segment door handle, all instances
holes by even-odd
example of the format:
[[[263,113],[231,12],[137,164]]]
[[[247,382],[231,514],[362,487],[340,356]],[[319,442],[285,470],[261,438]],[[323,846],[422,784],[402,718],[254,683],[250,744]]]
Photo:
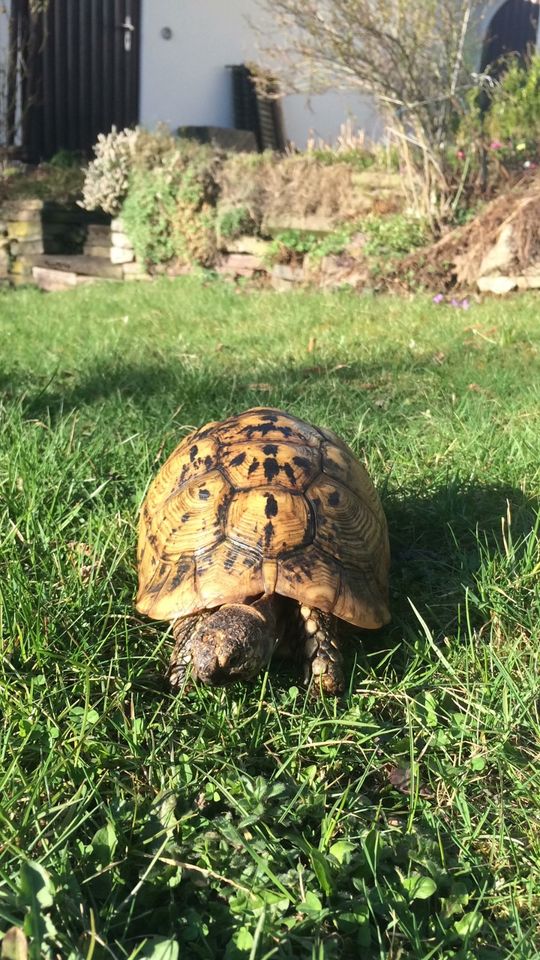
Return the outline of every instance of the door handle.
[[[131,16],[127,15],[125,20],[120,26],[124,31],[124,49],[126,52],[130,52],[132,47],[132,35],[135,30],[135,26],[133,24]]]

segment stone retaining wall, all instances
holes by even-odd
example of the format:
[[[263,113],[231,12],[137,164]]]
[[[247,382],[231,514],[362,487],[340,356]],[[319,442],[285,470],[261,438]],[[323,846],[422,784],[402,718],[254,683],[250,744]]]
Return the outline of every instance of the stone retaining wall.
[[[111,264],[118,268],[113,270],[115,279],[137,279],[145,274],[145,270],[136,260],[132,245],[126,235],[120,220],[112,220],[104,214],[87,212],[75,204],[68,205],[32,198],[4,202],[0,208],[0,283],[17,285],[35,282],[34,269],[39,271],[38,276],[43,280],[43,271],[54,270],[54,258],[76,257],[77,265],[81,267],[81,257],[94,258],[81,270],[87,276],[111,278]]]
[[[352,237],[348,248],[342,254],[317,257],[306,255],[287,263],[272,263],[270,255],[272,243],[249,235],[226,242],[222,241],[222,253],[215,270],[220,274],[233,279],[245,278],[258,279],[268,282],[275,289],[281,291],[289,291],[300,285],[310,284],[325,288],[334,288],[344,286],[361,287],[368,281],[369,273],[361,250],[356,243],[356,238]]]
[[[22,284],[36,282],[45,289],[53,290],[75,285],[78,275],[85,282],[92,277],[120,280],[138,280],[148,276],[144,266],[137,261],[133,247],[120,218],[111,219],[99,214],[90,214],[75,205],[68,206],[34,199],[5,202],[0,211],[0,283]],[[217,272],[232,279],[246,278],[259,279],[269,283],[277,290],[289,290],[299,284],[313,283],[322,286],[359,285],[366,277],[360,261],[348,253],[316,259],[307,257],[294,263],[272,264],[270,256],[271,241],[251,236],[242,236],[228,241],[222,240],[222,251],[216,265]]]

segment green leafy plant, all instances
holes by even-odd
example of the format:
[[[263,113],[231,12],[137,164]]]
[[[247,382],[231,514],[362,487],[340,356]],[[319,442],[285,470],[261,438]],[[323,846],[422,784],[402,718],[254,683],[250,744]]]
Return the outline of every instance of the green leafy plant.
[[[225,211],[221,213],[218,219],[218,231],[221,237],[228,239],[233,239],[242,235],[252,235],[256,233],[257,225],[249,211],[245,206],[239,206]]]
[[[126,231],[132,242],[137,257],[146,264],[164,263],[174,258],[176,247],[173,227],[176,211],[176,193],[174,185],[168,182],[162,171],[139,171],[132,173],[128,192],[122,208],[122,217]]]
[[[540,54],[535,54],[523,65],[518,58],[512,58],[500,82],[493,88],[485,122],[486,133],[492,142],[500,141],[516,147],[520,142],[530,145],[537,151],[540,140]]]
[[[212,260],[216,248],[214,199],[215,189],[214,165],[216,161],[214,153],[204,148],[193,148],[183,146],[164,159],[162,165],[152,169],[136,168],[131,174],[126,198],[122,207],[122,217],[138,258],[150,265],[164,264],[176,258],[184,262],[206,265]]]
[[[69,169],[75,167],[80,167],[82,164],[82,156],[79,152],[66,149],[61,149],[52,156],[49,162],[51,166],[60,169]]]
[[[535,53],[524,64],[515,56],[507,60],[504,73],[493,86],[484,90],[480,96],[474,91],[467,97],[468,109],[461,122],[456,137],[457,148],[453,151],[455,164],[463,166],[467,162],[478,170],[483,166],[484,175],[491,189],[507,186],[509,174],[536,169],[540,163],[540,54]]]
[[[308,254],[315,260],[332,255],[338,255],[344,252],[355,234],[360,234],[364,239],[362,250],[366,255],[381,258],[388,258],[401,256],[426,243],[429,236],[429,230],[425,221],[400,214],[377,217],[373,215],[358,223],[345,224],[334,231],[323,235],[297,230],[287,230],[276,235],[270,247],[268,256],[271,262],[282,262],[301,258]]]
[[[429,235],[429,231],[426,223],[420,219],[408,217],[404,215],[399,214],[383,217],[370,217],[362,223],[361,230],[366,236],[365,253],[369,255],[384,258],[403,255],[427,242]]]
[[[339,255],[345,250],[353,235],[358,229],[358,225],[348,224],[322,237],[320,237],[316,246],[313,251],[314,258],[320,258],[331,255]]]
[[[312,253],[316,248],[319,240],[316,234],[298,230],[291,229],[277,233],[272,242],[268,251],[268,258],[270,262],[282,262],[293,259],[301,259],[307,254]]]

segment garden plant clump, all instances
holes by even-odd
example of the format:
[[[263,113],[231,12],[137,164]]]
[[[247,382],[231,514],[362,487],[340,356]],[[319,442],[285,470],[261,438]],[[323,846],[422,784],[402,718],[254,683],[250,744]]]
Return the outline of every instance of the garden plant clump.
[[[477,156],[482,149],[487,167],[487,184],[490,191],[503,187],[507,187],[510,179],[536,169],[540,161],[540,54],[534,52],[524,64],[518,57],[509,57],[504,63],[504,71],[498,79],[484,89],[480,96],[476,90],[469,95],[468,110],[462,120],[456,136],[458,161],[465,162],[470,149],[475,148]]]
[[[139,129],[119,131],[99,138],[94,159],[87,169],[82,203],[90,210],[98,207],[114,215],[120,214],[138,257],[148,265],[166,264],[177,260],[210,266],[215,262],[218,248],[239,236],[256,236],[268,238],[284,233],[292,222],[298,232],[337,235],[328,241],[328,249],[333,250],[350,227],[369,215],[381,216],[401,212],[403,205],[397,173],[387,169],[359,168],[336,151],[331,162],[329,149],[324,163],[315,153],[279,155],[274,153],[225,155],[217,149],[176,138],[164,131],[151,134]],[[376,154],[381,164],[383,154]]]
[[[88,209],[100,208],[114,215],[121,213],[125,228],[141,261],[149,266],[176,260],[205,264],[211,262],[215,251],[214,211],[216,187],[216,172],[220,162],[219,153],[213,149],[172,137],[166,129],[151,133],[141,128],[134,128],[99,136],[95,151],[95,158],[87,169],[83,193],[83,205]]]
[[[3,202],[27,199],[38,199],[49,200],[59,203],[71,204],[80,199],[85,177],[79,156],[68,151],[59,151],[50,161],[31,166],[9,158],[2,162],[0,156],[0,214]]]
[[[540,328],[536,297],[448,311],[425,297],[403,299],[301,291],[277,300],[271,291],[238,293],[219,281],[183,278],[146,285],[97,285],[45,297],[36,290],[0,291],[0,310],[6,342],[0,446],[3,516],[0,643],[0,818],[2,825],[0,928],[4,956],[33,957],[264,960],[422,960],[426,959],[533,960],[539,943],[540,839],[536,814],[540,797],[538,687],[539,660]],[[161,680],[173,644],[161,627],[134,614],[136,519],[150,478],[179,441],[195,427],[254,405],[272,405],[338,432],[367,467],[381,494],[391,533],[391,625],[378,635],[347,634],[349,686],[342,700],[314,700],[298,682],[295,669],[276,662],[252,684],[215,689],[193,685],[174,697]]]
[[[343,257],[342,263],[326,263],[335,284],[339,286],[342,264],[352,285],[386,286],[387,281],[398,287],[426,285],[437,289],[459,284],[474,285],[492,236],[491,229],[524,188],[534,195],[537,145],[540,140],[539,56],[533,56],[527,70],[511,60],[501,78],[485,90],[471,89],[453,113],[444,112],[447,138],[439,151],[444,188],[428,189],[422,205],[414,195],[418,160],[407,138],[385,149],[366,144],[365,138],[347,127],[333,145],[311,140],[305,153],[230,154],[171,136],[168,131],[126,130],[99,137],[95,158],[86,172],[83,203],[90,208],[98,206],[115,215],[119,213],[139,259],[150,269],[163,268],[173,272],[176,264],[220,268],[221,260],[230,250],[253,258],[252,274],[262,275],[271,264],[303,266],[301,282],[321,282],[321,266],[327,257]],[[534,201],[516,212],[514,225],[515,269],[528,269],[534,252]],[[429,209],[430,196],[438,196],[438,212]],[[414,251],[432,240],[436,244],[419,255]],[[245,243],[249,236],[266,242],[266,246]],[[481,206],[495,196],[494,204],[484,211]],[[504,181],[504,196],[496,195]],[[236,263],[242,275],[244,263]]]

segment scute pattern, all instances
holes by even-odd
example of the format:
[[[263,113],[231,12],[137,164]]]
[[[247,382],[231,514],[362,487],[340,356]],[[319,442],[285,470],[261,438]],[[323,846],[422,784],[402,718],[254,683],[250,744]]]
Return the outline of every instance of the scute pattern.
[[[259,555],[269,559],[279,558],[283,554],[291,552],[312,541],[314,533],[307,501],[300,495],[291,493],[275,488],[256,488],[252,490],[239,491],[233,499],[228,514],[226,529],[226,537],[237,544],[249,544]]]
[[[240,415],[230,418],[217,426],[217,435],[222,444],[237,443],[242,443],[246,441],[259,440],[271,443],[286,441],[291,441],[293,445],[304,444],[318,449],[321,441],[321,433],[314,427],[283,412],[269,408],[254,408]]]
[[[211,471],[208,475],[194,480],[187,485],[183,485],[178,493],[174,493],[167,499],[167,510],[159,519],[155,514],[151,521],[151,527],[153,535],[160,538],[162,559],[167,562],[177,562],[182,555],[190,555],[216,545],[223,537],[223,532],[220,522],[220,506],[229,493],[230,488],[223,476],[217,471]]]
[[[292,442],[254,441],[247,440],[226,445],[222,448],[220,462],[222,471],[235,489],[245,489],[272,484],[296,491],[303,491],[311,480],[320,470],[320,457],[314,454],[313,448]]]
[[[361,626],[378,627],[389,620],[387,602],[389,553],[386,522],[379,499],[367,473],[341,439],[287,414],[270,408],[256,408],[222,422],[209,424],[185,438],[168,459],[151,485],[141,512],[139,531],[139,577],[138,610],[156,619],[171,619],[273,591]]]
[[[380,523],[370,509],[366,509],[364,502],[348,488],[323,474],[308,489],[307,494],[315,511],[316,543],[324,552],[332,556],[344,567],[360,567],[370,560],[372,545],[378,539]]]

